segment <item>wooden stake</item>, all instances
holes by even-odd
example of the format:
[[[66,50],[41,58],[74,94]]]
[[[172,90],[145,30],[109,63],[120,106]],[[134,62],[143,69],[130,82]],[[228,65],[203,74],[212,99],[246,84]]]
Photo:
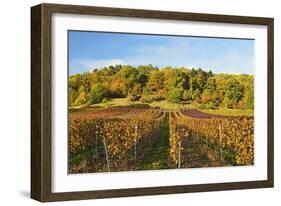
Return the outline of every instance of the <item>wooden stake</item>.
[[[135,165],[136,167],[137,159],[137,131],[138,127],[139,126],[135,125],[135,137],[134,142],[135,144],[134,147],[135,145],[134,152]]]
[[[178,155],[178,167],[180,170],[181,166],[181,139],[178,143],[179,148]]]
[[[106,159],[108,172],[110,172],[110,166],[108,154],[107,146],[105,138],[103,138],[103,141],[106,155]]]
[[[219,140],[220,150],[220,154],[221,160],[223,160],[222,153],[222,147],[221,143],[222,145],[221,132],[221,125],[219,122]]]
[[[95,144],[95,149],[96,157],[98,157],[98,125],[96,125],[96,129],[95,134],[96,132],[96,136],[95,139],[96,137]]]

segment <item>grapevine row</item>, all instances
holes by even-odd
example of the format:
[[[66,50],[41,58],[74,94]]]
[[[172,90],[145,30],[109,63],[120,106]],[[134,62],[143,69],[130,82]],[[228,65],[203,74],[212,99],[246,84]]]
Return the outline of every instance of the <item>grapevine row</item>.
[[[177,117],[178,123],[188,132],[207,139],[210,143],[214,145],[218,145],[222,150],[226,150],[231,151],[235,154],[235,160],[234,160],[237,165],[252,165],[254,162],[254,119],[252,118],[240,117],[242,118],[224,118],[220,117],[206,118],[202,118],[190,117],[180,112]]]
[[[124,160],[128,160],[136,161],[137,158],[141,158],[144,154],[142,151],[146,148],[152,145],[160,132],[165,115],[164,113],[159,110],[146,110],[136,109],[114,117],[98,118],[89,120],[86,117],[85,120],[73,120],[69,122],[69,145],[70,155],[74,155],[88,148],[95,148],[94,156],[98,158],[99,152],[99,148],[102,144],[107,153],[107,164],[110,170],[118,169]]]

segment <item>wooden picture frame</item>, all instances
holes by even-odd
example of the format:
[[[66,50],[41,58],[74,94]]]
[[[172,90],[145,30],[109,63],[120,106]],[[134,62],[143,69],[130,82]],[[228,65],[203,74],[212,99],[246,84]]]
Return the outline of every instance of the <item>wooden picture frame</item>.
[[[70,5],[48,4],[41,4],[31,8],[31,198],[44,202],[55,201],[75,200],[99,198],[121,197],[130,196],[153,195],[213,191],[243,189],[273,187],[274,181],[274,83],[273,54],[274,20],[270,18],[236,16],[194,13],[129,9],[99,7]],[[267,180],[208,184],[184,185],[175,185],[156,187],[125,189],[116,189],[104,190],[54,193],[51,189],[52,183],[51,137],[52,133],[51,122],[52,122],[51,103],[52,95],[51,72],[51,49],[52,45],[51,32],[51,16],[55,13],[60,13],[84,15],[91,15],[156,19],[177,20],[199,22],[214,22],[240,24],[263,25],[267,27],[267,71],[268,79],[267,90],[268,94],[267,99],[267,144]]]

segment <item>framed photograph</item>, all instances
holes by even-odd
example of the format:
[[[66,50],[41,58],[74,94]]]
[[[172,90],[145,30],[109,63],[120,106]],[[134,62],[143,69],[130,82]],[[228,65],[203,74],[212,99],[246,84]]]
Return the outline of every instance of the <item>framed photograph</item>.
[[[273,163],[274,145],[274,118],[273,30],[274,20],[269,18],[159,11],[52,4],[41,4],[31,8],[31,166],[31,197],[41,202],[147,195],[274,187],[274,167]]]

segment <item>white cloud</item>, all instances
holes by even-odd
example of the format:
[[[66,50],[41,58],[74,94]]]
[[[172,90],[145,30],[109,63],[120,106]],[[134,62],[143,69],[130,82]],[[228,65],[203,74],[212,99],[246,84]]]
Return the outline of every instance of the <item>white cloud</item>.
[[[87,68],[93,69],[98,68],[108,67],[108,66],[120,64],[124,64],[124,61],[120,59],[110,59],[108,60],[88,60],[82,61],[84,67]]]
[[[110,59],[77,59],[70,62],[70,73],[74,73],[84,71],[91,71],[96,68],[101,68],[119,64],[125,65],[125,64],[134,66],[151,64],[155,66],[168,66],[173,65],[184,66],[183,63],[187,63],[188,58],[188,44],[183,42],[177,42],[177,44],[173,44],[165,46],[160,45],[152,46],[144,46],[140,47],[135,50],[127,57],[122,59],[118,58]],[[158,64],[161,63],[161,65]]]
[[[70,75],[78,73],[89,72],[93,71],[95,69],[100,69],[104,67],[108,67],[108,66],[121,64],[124,65],[125,63],[125,61],[121,59],[78,59],[70,61],[69,66],[69,73]]]

